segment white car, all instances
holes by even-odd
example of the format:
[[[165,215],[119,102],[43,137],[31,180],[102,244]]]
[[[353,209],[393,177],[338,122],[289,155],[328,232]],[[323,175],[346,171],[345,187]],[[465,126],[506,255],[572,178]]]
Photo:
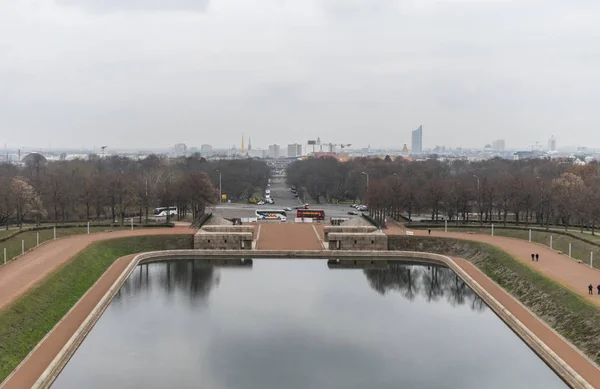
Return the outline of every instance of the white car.
[[[265,201],[262,201],[262,200],[258,202],[257,205],[264,205],[265,203]]]
[[[292,208],[288,207],[284,207],[284,210],[287,211],[292,211]]]

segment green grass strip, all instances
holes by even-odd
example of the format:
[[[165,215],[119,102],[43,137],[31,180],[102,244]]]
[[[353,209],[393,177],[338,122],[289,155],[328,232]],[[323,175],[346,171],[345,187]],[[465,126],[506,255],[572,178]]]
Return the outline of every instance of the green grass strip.
[[[115,260],[122,256],[145,251],[192,248],[193,235],[165,235],[163,236],[145,236],[122,238],[97,242],[91,245],[33,289],[14,303],[0,312],[0,382],[4,380],[14,369],[99,278]]]

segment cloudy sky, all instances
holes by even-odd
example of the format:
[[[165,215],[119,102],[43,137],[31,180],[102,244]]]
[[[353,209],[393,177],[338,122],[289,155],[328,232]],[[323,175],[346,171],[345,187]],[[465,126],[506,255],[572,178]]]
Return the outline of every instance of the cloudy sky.
[[[10,0],[0,1],[0,142],[13,146],[50,147],[160,147],[182,142],[194,147],[207,142],[218,148],[240,143],[241,132],[252,137],[253,147],[300,142],[318,137],[327,142],[396,147],[410,142],[410,131],[422,123],[425,149],[438,145],[480,147],[496,138],[506,139],[507,147],[526,147],[555,135],[559,145],[600,146],[600,2],[591,0],[117,0]]]

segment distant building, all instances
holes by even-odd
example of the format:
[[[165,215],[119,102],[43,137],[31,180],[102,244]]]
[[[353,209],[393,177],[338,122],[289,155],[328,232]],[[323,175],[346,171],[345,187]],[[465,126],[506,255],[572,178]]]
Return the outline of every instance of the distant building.
[[[302,145],[300,144],[294,143],[296,144],[288,144],[287,149],[287,156],[290,157],[297,157],[302,156]]]
[[[556,151],[556,140],[554,136],[553,136],[549,139],[548,144],[548,150],[549,152],[553,152]]]
[[[186,144],[182,143],[179,143],[174,145],[173,150],[176,156],[185,156],[187,151],[187,147]]]
[[[272,144],[274,145],[270,145],[268,149],[268,157],[271,158],[279,158],[280,154],[280,146],[276,144]]]
[[[412,132],[412,147],[411,151],[413,154],[422,152],[422,125]]]
[[[267,156],[267,150],[255,149],[249,149],[247,153],[248,156],[252,158],[266,158]]]
[[[213,149],[211,145],[207,144],[203,144],[200,148],[200,153],[205,156],[209,156],[212,155],[213,151]]]
[[[492,149],[497,152],[501,152],[505,151],[505,141],[504,139],[500,139],[492,142]]]
[[[537,150],[533,150],[531,151],[518,151],[513,154],[513,160],[524,160],[538,158],[542,156],[542,153]]]

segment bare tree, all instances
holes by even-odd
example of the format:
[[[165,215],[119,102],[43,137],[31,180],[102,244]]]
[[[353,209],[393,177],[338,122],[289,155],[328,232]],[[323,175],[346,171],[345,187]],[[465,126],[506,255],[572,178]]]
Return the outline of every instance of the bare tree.
[[[557,214],[566,229],[567,230],[573,217],[577,215],[585,188],[585,185],[582,178],[572,173],[563,173],[560,177],[553,180],[552,185],[552,191]]]

